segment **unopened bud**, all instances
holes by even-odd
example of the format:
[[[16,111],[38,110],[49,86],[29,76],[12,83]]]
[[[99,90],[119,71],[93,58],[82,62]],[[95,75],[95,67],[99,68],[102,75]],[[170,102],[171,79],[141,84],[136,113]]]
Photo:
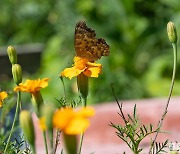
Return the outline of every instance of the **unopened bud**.
[[[32,99],[31,97],[32,104],[36,113],[39,118],[40,116],[40,110],[43,104],[43,99],[41,94],[40,91],[35,92],[37,93],[32,93]]]
[[[169,39],[171,43],[176,43],[177,41],[177,33],[176,28],[173,22],[168,22],[167,27],[167,32]]]
[[[77,136],[75,135],[68,135],[63,133],[63,137],[66,149],[66,153],[69,154],[77,154]]]
[[[46,121],[45,122],[48,130],[52,131],[53,129],[52,120],[55,109],[54,105],[52,104],[44,104],[41,109],[41,113],[42,117],[45,117]]]
[[[24,110],[22,111],[21,112],[19,117],[20,125],[24,133],[24,135],[30,145],[34,147],[35,145],[35,138],[34,127],[31,115],[29,111]]]
[[[44,104],[41,108],[41,115],[45,120],[44,124],[45,128],[46,128],[47,128],[48,133],[51,147],[53,150],[53,126],[52,121],[55,109],[55,107],[52,103],[50,104]],[[45,129],[43,129],[45,130],[47,129]]]
[[[11,63],[12,64],[16,64],[17,62],[17,54],[15,48],[11,46],[10,45],[7,49],[7,54],[8,52],[9,59]]]
[[[19,64],[15,64],[13,65],[12,66],[12,73],[14,81],[17,85],[22,82],[22,69],[20,65]]]
[[[81,94],[83,98],[87,98],[88,92],[88,77],[86,76],[82,73],[81,74],[77,76],[77,81],[78,89]]]

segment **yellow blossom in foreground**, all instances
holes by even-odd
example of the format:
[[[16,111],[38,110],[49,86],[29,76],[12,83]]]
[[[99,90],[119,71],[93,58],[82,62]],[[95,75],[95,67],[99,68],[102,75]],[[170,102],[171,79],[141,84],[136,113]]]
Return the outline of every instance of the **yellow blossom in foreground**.
[[[2,107],[4,99],[8,96],[6,92],[5,91],[1,91],[3,92],[0,92],[0,107]]]
[[[42,79],[32,80],[25,80],[27,81],[23,84],[24,83],[21,83],[13,89],[15,90],[13,91],[19,91],[32,93],[32,94],[37,92],[40,91],[41,88],[44,88],[48,86],[48,82],[49,78],[43,78],[45,79],[40,80]]]
[[[82,57],[75,56],[74,59],[74,63],[73,67],[69,68],[67,68],[59,75],[67,77],[71,79],[73,77],[77,76],[81,73],[85,73],[83,74],[89,77],[96,77],[96,79],[101,71],[102,67],[102,65],[100,64],[98,64],[94,62],[89,62],[89,60],[85,58],[80,58]]]
[[[88,119],[86,118],[94,116],[95,112],[93,108],[87,107],[85,108],[81,108],[80,110],[76,111],[71,108],[66,108],[60,109],[56,112],[55,113],[53,117],[53,123],[54,127],[58,128],[66,134],[71,135],[81,134],[82,133],[89,127],[90,123]]]
[[[42,131],[45,131],[47,128],[46,124],[46,120],[45,117],[41,117],[39,120],[39,126]]]

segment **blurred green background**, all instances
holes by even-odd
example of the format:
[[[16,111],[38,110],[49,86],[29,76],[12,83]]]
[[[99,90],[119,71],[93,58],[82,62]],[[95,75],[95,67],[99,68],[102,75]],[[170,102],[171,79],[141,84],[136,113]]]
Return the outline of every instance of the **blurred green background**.
[[[166,32],[166,27],[168,20],[175,22],[179,35],[180,29],[180,0],[30,0],[26,1],[22,0],[0,0],[0,46],[17,45],[21,45],[29,43],[42,43],[46,46],[42,52],[41,63],[40,67],[36,73],[28,76],[31,79],[47,77],[51,78],[49,85],[43,92],[46,101],[52,101],[56,98],[63,96],[63,88],[60,80],[58,76],[63,69],[72,65],[73,57],[75,53],[74,48],[74,29],[77,22],[81,20],[85,20],[88,26],[95,30],[98,38],[104,38],[110,46],[110,56],[101,58],[98,62],[103,64],[103,71],[99,78],[90,78],[90,91],[88,101],[91,103],[97,103],[110,101],[114,100],[110,87],[110,83],[114,83],[116,92],[119,99],[131,99],[166,96],[170,85],[171,75],[172,71],[173,57],[171,45],[168,40]],[[73,80],[64,79],[68,96],[71,98],[78,98],[75,77]],[[174,92],[174,95],[180,95],[180,68],[178,63],[177,75]],[[32,60],[32,65],[37,62]]]

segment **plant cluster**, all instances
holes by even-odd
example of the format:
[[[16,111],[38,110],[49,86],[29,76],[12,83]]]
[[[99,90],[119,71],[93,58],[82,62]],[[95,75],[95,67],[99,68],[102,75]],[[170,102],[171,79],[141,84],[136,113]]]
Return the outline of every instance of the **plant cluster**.
[[[31,153],[35,154],[37,152],[37,148],[35,144],[36,137],[32,115],[34,112],[39,120],[39,127],[43,135],[44,143],[46,154],[50,153],[53,154],[57,153],[57,146],[62,145],[60,141],[60,136],[62,136],[65,147],[65,150],[62,149],[61,153],[74,154],[81,154],[84,134],[86,130],[90,125],[89,118],[94,116],[95,110],[87,105],[87,100],[89,89],[89,84],[88,79],[91,77],[98,78],[102,70],[102,64],[94,62],[104,56],[109,56],[109,47],[104,39],[95,39],[95,31],[87,27],[85,22],[82,21],[77,23],[75,34],[75,42],[76,54],[74,58],[74,63],[72,67],[64,69],[59,75],[60,78],[63,84],[64,94],[62,98],[56,100],[56,103],[45,103],[41,90],[47,87],[50,79],[46,78],[33,80],[28,79],[23,83],[23,72],[21,67],[18,63],[17,53],[14,47],[10,46],[8,47],[7,51],[12,67],[12,74],[14,82],[16,85],[13,90],[17,95],[15,112],[10,131],[6,132],[7,136],[3,136],[1,132],[0,133],[1,140],[0,141],[0,153],[6,154],[23,153]],[[158,154],[166,151],[168,140],[163,143],[157,143],[156,139],[161,130],[162,125],[167,112],[174,84],[176,70],[177,52],[177,32],[174,23],[168,22],[167,29],[169,39],[172,44],[174,56],[174,64],[172,77],[172,81],[166,105],[161,119],[160,120],[156,129],[150,124],[146,126],[140,122],[136,110],[136,104],[134,107],[133,116],[129,115],[126,117],[122,108],[122,103],[119,103],[113,87],[111,87],[113,94],[119,108],[119,114],[125,125],[119,124],[117,125],[112,123],[109,125],[116,129],[117,136],[127,144],[134,154],[138,154],[143,150],[140,145],[144,138],[154,133],[155,135],[150,144],[149,154]],[[66,94],[63,77],[71,78],[76,77],[78,89],[81,97],[80,101],[69,101]],[[7,114],[11,107],[9,103],[11,100],[11,96],[5,91],[0,91],[0,106],[2,110],[1,115],[0,131],[10,130],[9,129],[3,120]],[[31,100],[33,108],[32,111],[25,109],[21,100],[21,96],[23,92],[29,93],[31,96]],[[20,136],[21,132],[16,130],[22,130],[24,136]],[[14,134],[15,138],[11,139]],[[18,118],[19,120],[19,124],[17,124]],[[78,136],[80,136],[80,141],[78,137]]]

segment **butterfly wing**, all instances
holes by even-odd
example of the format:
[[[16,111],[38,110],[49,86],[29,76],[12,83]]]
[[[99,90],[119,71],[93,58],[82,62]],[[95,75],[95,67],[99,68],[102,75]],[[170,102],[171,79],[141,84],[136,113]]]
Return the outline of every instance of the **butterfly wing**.
[[[75,39],[74,43],[76,52],[76,55],[80,57],[86,58],[90,61],[95,61],[99,59],[103,56],[108,56],[109,54],[109,46],[104,39],[100,38],[101,39],[97,39],[96,36],[95,31],[87,27],[85,21],[81,21],[77,23],[75,29]]]

